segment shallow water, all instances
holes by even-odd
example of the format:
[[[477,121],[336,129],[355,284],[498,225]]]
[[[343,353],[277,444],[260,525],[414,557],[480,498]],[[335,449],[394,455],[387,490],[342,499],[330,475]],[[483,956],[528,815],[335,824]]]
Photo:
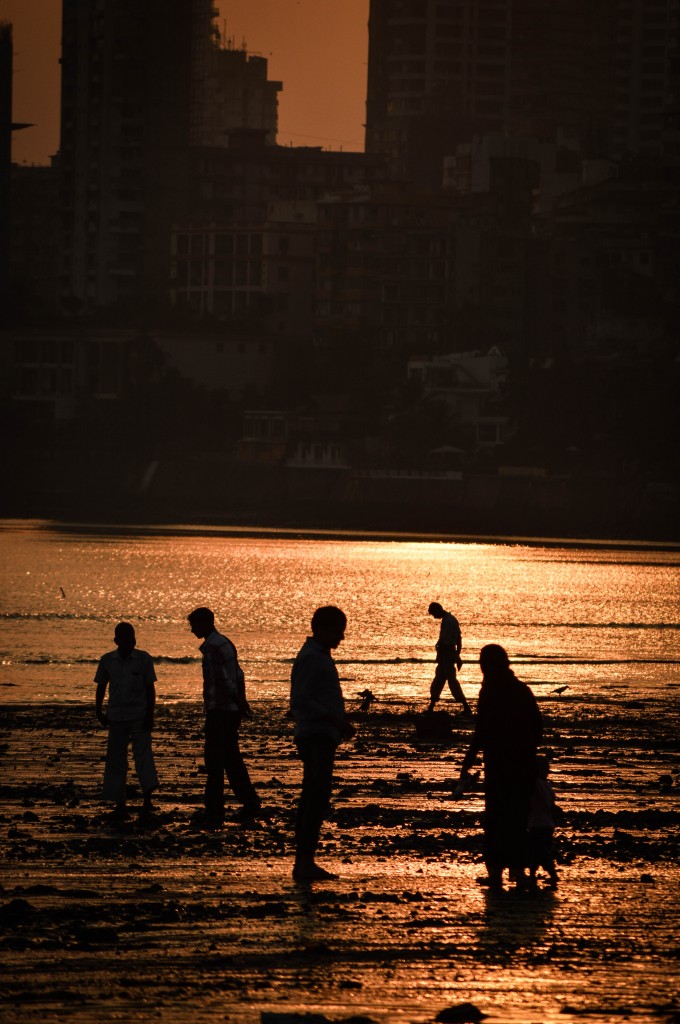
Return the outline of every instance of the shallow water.
[[[200,663],[185,617],[194,606],[207,604],[215,610],[220,627],[237,643],[253,699],[280,697],[287,691],[290,663],[305,636],[312,611],[320,604],[337,603],[348,615],[347,639],[337,653],[348,697],[369,686],[377,696],[422,699],[430,683],[437,624],[426,614],[429,601],[438,600],[460,619],[464,639],[462,684],[471,697],[479,691],[478,652],[485,643],[498,642],[506,647],[519,675],[540,691],[566,685],[565,697],[611,696],[613,700],[649,697],[680,684],[680,553],[646,548],[618,550],[533,545],[380,540],[331,540],[159,533],[62,530],[50,523],[14,522],[0,526],[0,684],[3,701],[88,700],[97,659],[112,646],[112,626],[121,618],[135,623],[139,646],[157,658],[159,698],[176,701],[196,696],[200,686]]]

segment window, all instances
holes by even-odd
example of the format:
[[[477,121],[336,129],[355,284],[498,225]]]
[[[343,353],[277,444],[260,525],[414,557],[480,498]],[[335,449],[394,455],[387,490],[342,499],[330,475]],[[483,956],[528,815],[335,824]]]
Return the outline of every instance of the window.
[[[223,261],[217,261],[214,266],[214,285],[217,287],[221,287],[230,286],[232,283],[233,271],[233,267],[232,263]]]
[[[42,341],[41,348],[41,359],[43,363],[53,363],[57,361],[58,357],[57,353],[58,353],[57,343],[53,340],[46,339]]]
[[[221,255],[231,255],[234,250],[234,240],[232,235],[228,234],[217,234],[214,239],[215,253]]]
[[[226,316],[231,314],[232,310],[232,295],[231,291],[218,291],[213,294],[213,313],[217,316]]]

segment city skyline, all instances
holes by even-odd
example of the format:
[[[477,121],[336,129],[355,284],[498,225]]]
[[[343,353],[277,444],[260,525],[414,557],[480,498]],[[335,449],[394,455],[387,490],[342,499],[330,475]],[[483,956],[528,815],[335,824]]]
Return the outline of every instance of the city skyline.
[[[60,156],[53,166],[10,166],[6,129],[3,204],[10,242],[4,264],[4,389],[27,477],[19,488],[27,507],[83,507],[96,472],[71,480],[72,468],[115,460],[123,439],[134,454],[120,506],[193,515],[186,473],[211,476],[203,460],[208,437],[220,481],[239,480],[237,495],[201,490],[200,515],[225,507],[287,522],[298,513],[322,521],[445,529],[454,515],[459,528],[501,530],[603,531],[603,536],[676,534],[677,494],[669,474],[675,419],[677,288],[677,81],[675,75],[677,0],[614,0],[588,7],[585,0],[426,0],[370,0],[366,133],[368,152],[271,144],[292,125],[275,101],[292,90],[262,36],[254,46],[247,20],[221,28],[213,0],[63,0]],[[318,27],[301,2],[277,36],[302,40],[309,54],[323,61],[335,22]],[[324,110],[327,80],[299,64],[309,95]],[[331,76],[331,95],[342,95],[344,78],[357,82],[350,64]],[[270,5],[270,30],[292,5]],[[11,33],[5,31],[2,67],[10,71]],[[9,88],[5,84],[3,121],[9,125]],[[577,395],[579,416],[554,416],[572,407]],[[18,34],[19,78],[26,67]],[[42,442],[50,423],[50,451]]]
[[[218,28],[238,49],[245,39],[248,52],[263,55],[269,62],[269,78],[283,80],[283,90],[279,96],[279,144],[363,151],[366,87],[368,0],[346,0],[340,5],[314,0],[223,0],[215,5],[219,9]],[[1,17],[14,25],[13,119],[33,126],[14,135],[12,157],[15,163],[46,164],[59,147],[59,133],[61,0],[5,0]],[[332,45],[323,46],[325,34]]]

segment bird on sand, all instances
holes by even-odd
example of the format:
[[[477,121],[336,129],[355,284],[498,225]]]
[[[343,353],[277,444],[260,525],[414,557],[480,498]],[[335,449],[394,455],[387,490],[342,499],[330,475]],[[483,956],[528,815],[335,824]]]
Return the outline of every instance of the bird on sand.
[[[368,711],[371,705],[376,699],[373,693],[368,689],[364,689],[363,691],[359,692],[358,696],[362,698],[362,702],[360,706],[360,711]]]
[[[569,688],[568,684],[566,684],[556,688],[552,691],[553,693],[560,694],[564,692],[565,690]]]

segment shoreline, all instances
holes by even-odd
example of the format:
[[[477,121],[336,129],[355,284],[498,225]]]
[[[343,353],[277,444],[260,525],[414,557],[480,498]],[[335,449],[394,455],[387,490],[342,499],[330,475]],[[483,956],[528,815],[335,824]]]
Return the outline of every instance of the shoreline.
[[[564,537],[506,534],[500,533],[458,533],[398,530],[345,529],[234,524],[195,521],[191,523],[119,521],[113,522],[81,521],[58,518],[26,518],[4,517],[0,519],[0,530],[43,529],[57,532],[115,536],[120,535],[233,537],[335,541],[343,540],[412,543],[450,543],[626,551],[631,550],[670,552],[680,552],[680,541],[583,537]]]

